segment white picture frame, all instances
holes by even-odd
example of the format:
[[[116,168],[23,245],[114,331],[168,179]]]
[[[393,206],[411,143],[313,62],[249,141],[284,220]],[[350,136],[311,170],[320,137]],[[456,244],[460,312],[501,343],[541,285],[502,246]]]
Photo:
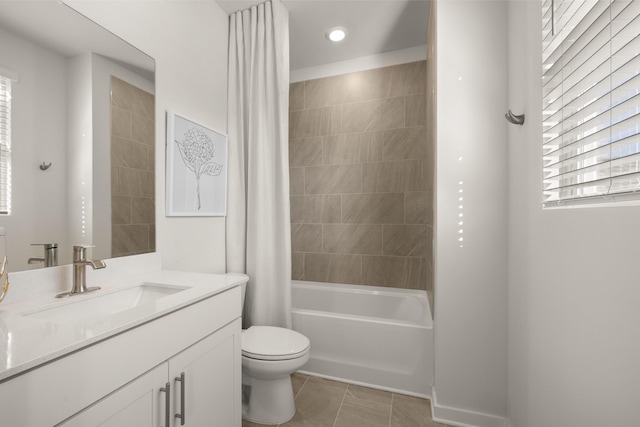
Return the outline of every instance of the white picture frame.
[[[228,150],[226,135],[196,123],[181,115],[167,111],[166,167],[166,216],[226,216],[227,190],[227,172]]]

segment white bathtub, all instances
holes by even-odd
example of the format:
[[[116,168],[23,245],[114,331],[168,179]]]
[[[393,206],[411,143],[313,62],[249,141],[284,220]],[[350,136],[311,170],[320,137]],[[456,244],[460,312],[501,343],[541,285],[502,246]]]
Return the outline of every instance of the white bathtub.
[[[307,336],[311,342],[310,360],[300,372],[380,389],[430,398],[433,379],[433,324],[426,293],[422,291],[314,282],[292,281],[293,329]]]

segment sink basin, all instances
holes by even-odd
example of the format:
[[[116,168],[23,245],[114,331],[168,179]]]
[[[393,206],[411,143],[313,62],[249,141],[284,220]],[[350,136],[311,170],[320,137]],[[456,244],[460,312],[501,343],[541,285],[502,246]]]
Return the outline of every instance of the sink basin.
[[[72,298],[81,298],[78,300],[67,304],[22,314],[30,318],[60,323],[79,323],[100,320],[112,315],[156,301],[164,297],[189,289],[188,287],[180,287],[151,284],[144,284],[116,292],[101,294],[88,294],[96,297],[85,299],[80,296]]]

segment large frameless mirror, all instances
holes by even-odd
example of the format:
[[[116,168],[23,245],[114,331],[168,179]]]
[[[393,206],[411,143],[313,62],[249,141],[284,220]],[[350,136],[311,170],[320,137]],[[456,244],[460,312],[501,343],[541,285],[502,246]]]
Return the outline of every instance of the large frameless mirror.
[[[64,4],[53,0],[49,1],[0,1],[0,75],[6,74],[10,82],[10,160],[3,172],[10,172],[10,180],[0,186],[4,196],[9,198],[9,214],[0,214],[0,226],[6,227],[6,244],[11,272],[39,268],[53,263],[47,251],[56,243],[58,265],[71,263],[72,246],[77,244],[94,245],[92,257],[107,258],[155,251],[155,205],[154,182],[155,107],[154,84],[155,60]]]

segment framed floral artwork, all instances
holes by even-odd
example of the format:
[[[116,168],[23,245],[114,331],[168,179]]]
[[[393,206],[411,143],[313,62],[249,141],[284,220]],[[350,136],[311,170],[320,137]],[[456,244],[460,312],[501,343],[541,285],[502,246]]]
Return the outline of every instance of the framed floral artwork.
[[[227,182],[227,139],[225,135],[198,124],[178,114],[167,112],[166,168],[166,216],[226,216]]]

